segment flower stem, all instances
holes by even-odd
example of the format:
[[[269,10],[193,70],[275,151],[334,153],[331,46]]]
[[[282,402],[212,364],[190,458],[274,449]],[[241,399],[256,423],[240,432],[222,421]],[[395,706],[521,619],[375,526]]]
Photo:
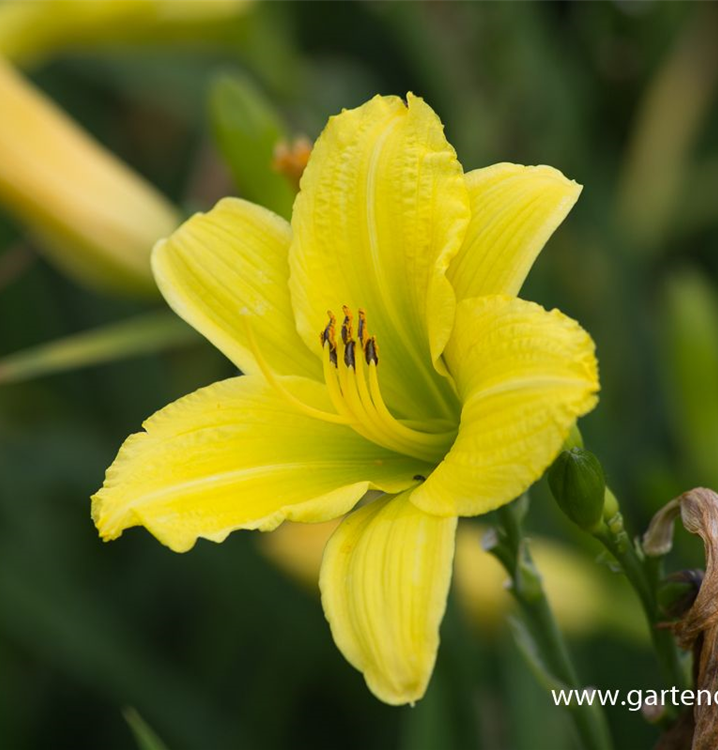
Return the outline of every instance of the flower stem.
[[[618,513],[600,530],[594,534],[612,555],[616,558],[628,580],[636,592],[643,608],[663,679],[668,686],[683,690],[689,686],[688,677],[681,654],[671,631],[660,627],[662,619],[656,596],[656,585],[660,577],[660,570],[650,566],[653,562],[650,558],[643,560],[630,540],[624,529],[622,515]]]
[[[522,522],[526,502],[523,498],[497,511],[498,523],[496,540],[490,551],[497,557],[511,577],[511,591],[520,608],[526,630],[524,634],[531,641],[522,647],[542,682],[550,689],[583,691],[583,687],[580,683],[565,641],[556,621],[545,593],[540,575],[535,567],[523,537]],[[603,710],[599,704],[590,705],[585,702],[580,706],[572,699],[568,708],[584,750],[611,750],[612,742]]]

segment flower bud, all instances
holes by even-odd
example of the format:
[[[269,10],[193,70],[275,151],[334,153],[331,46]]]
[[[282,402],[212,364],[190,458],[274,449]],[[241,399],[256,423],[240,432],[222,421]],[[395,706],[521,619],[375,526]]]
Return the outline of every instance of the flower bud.
[[[150,267],[150,253],[155,242],[173,231],[181,220],[174,208],[150,185],[97,143],[10,65],[0,59],[0,100],[4,106],[0,122],[0,201],[38,240],[38,246],[63,270],[94,288],[132,293],[157,293]]]
[[[548,481],[552,494],[563,511],[572,521],[585,530],[591,531],[598,527],[602,520],[606,487],[604,474],[600,463],[594,455],[582,448],[575,447],[569,450],[562,451],[548,472]]]
[[[36,63],[54,54],[77,49],[102,49],[109,42],[132,42],[205,38],[208,33],[215,35],[236,16],[243,13],[250,4],[249,0],[6,0],[0,4],[0,54],[20,65]]]
[[[570,450],[573,448],[584,448],[584,444],[582,435],[578,427],[577,423],[574,423],[570,430],[569,434],[564,443],[562,449],[565,450]]]
[[[610,521],[618,515],[620,511],[620,507],[614,494],[608,486],[606,486],[604,498],[603,517],[606,522]]]

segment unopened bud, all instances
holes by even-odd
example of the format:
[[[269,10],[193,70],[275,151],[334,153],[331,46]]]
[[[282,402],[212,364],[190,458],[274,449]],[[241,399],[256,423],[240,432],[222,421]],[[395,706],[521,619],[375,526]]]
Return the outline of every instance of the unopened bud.
[[[0,100],[4,106],[0,121],[0,203],[24,224],[50,258],[66,272],[92,287],[133,294],[158,294],[150,266],[150,253],[155,242],[171,233],[180,222],[180,215],[156,190],[96,142],[9,64],[0,59]]]
[[[603,518],[607,522],[616,517],[620,510],[620,507],[614,493],[606,486],[604,498]]]
[[[562,451],[548,472],[548,481],[552,494],[563,511],[572,521],[585,530],[590,531],[595,530],[602,521],[606,486],[602,467],[595,455],[581,448],[575,447],[569,450]]]
[[[568,436],[564,442],[562,450],[570,450],[577,447],[583,449],[584,447],[583,437],[578,427],[577,423],[574,423],[569,432]]]
[[[43,0],[36,1],[15,0],[0,3],[0,55],[18,64],[35,64],[54,54],[77,49],[102,49],[107,43],[128,42],[202,40],[215,30],[219,30],[251,4],[248,0]]]

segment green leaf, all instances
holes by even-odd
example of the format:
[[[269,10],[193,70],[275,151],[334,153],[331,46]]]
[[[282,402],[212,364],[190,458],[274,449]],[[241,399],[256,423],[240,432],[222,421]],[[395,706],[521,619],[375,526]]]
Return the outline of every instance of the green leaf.
[[[715,290],[698,271],[685,271],[671,276],[667,289],[664,345],[665,361],[669,390],[667,397],[677,443],[683,455],[684,466],[690,483],[709,487],[718,486],[718,465],[715,459],[715,447],[718,442],[718,339],[718,296]]]
[[[167,750],[166,746],[147,724],[136,710],[130,707],[125,709],[123,712],[124,717],[131,729],[137,743],[138,750]]]
[[[123,359],[191,343],[197,340],[196,333],[172,313],[154,312],[89,331],[61,338],[8,356],[0,360],[0,385],[25,381],[37,377]]]
[[[211,122],[217,144],[230,169],[241,196],[266,207],[287,218],[290,216],[295,192],[287,178],[272,169],[275,148],[278,143],[288,138],[283,120],[271,103],[248,78],[238,75],[221,74],[213,83],[210,91],[209,106]]]

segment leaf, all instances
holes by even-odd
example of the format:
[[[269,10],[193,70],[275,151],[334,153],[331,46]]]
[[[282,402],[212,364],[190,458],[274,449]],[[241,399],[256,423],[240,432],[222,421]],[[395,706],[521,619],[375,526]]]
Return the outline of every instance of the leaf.
[[[209,107],[211,122],[217,144],[230,169],[241,196],[266,207],[286,218],[290,217],[295,192],[288,180],[272,168],[275,149],[280,142],[286,141],[287,135],[285,126],[281,117],[267,98],[248,78],[236,74],[231,75],[224,73],[213,82],[210,90]]]
[[[128,707],[123,712],[124,717],[128,724],[135,738],[139,750],[167,750],[166,746],[159,738],[134,708]]]
[[[718,442],[718,351],[715,346],[718,339],[718,296],[706,278],[697,271],[685,271],[672,275],[667,289],[664,346],[664,360],[670,391],[668,397],[675,436],[682,452],[686,470],[691,482],[700,483],[710,486],[718,486],[718,469],[715,447]]]
[[[0,360],[0,385],[21,382],[37,377],[123,359],[191,343],[197,340],[197,334],[175,315],[164,312],[153,312],[124,321],[62,338],[12,354]]]

